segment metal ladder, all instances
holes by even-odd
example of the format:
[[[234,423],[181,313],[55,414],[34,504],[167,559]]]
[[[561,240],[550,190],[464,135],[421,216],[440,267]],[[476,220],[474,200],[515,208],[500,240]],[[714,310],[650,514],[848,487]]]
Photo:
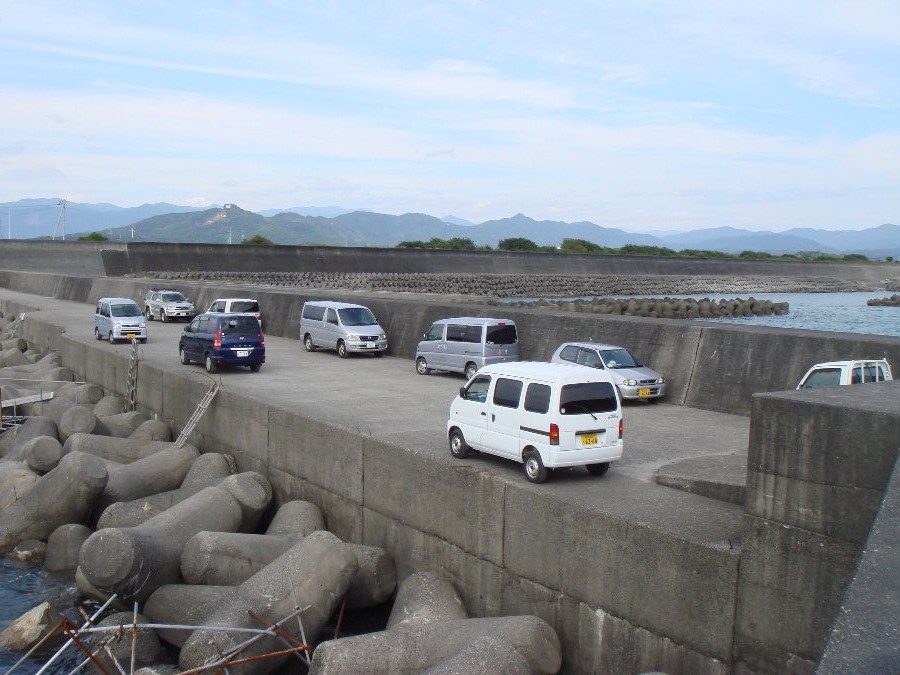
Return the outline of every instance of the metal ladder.
[[[220,382],[214,382],[201,401],[181,432],[174,445],[180,448],[185,444],[188,438],[209,406],[221,387]]]

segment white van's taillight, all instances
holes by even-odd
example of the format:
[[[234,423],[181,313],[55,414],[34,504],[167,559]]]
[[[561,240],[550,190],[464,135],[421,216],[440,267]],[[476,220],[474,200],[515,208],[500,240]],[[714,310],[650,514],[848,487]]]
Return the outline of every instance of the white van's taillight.
[[[222,347],[222,332],[215,332],[213,338],[213,347],[217,349]]]
[[[624,419],[620,417],[618,428],[618,438],[621,439],[623,438],[624,426]]]
[[[559,428],[557,424],[551,422],[549,432],[549,441],[550,445],[559,445]]]

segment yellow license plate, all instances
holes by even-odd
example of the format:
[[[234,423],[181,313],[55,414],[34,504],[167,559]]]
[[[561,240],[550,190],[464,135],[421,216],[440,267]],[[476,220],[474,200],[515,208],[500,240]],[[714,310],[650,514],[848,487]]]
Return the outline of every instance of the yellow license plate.
[[[134,339],[136,336],[136,334],[134,333],[129,333],[125,335],[127,339],[130,340]]]
[[[593,446],[598,444],[598,434],[582,434],[581,437],[581,442],[582,446]]]
[[[647,388],[641,388],[643,389],[638,389],[637,393],[639,397],[643,397],[650,396],[651,394],[651,390]]]

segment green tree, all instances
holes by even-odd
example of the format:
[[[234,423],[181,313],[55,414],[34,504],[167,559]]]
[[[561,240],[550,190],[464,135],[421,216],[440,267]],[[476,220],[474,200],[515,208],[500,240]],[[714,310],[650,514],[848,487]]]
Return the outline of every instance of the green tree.
[[[499,241],[498,246],[498,250],[510,251],[531,252],[540,250],[540,247],[536,243],[529,239],[522,237],[514,237],[505,239]]]
[[[95,231],[87,235],[78,236],[77,240],[82,241],[108,241],[108,237],[99,232]]]
[[[254,235],[246,239],[241,242],[243,244],[253,244],[272,245],[275,243],[263,235],[258,234],[254,234]]]

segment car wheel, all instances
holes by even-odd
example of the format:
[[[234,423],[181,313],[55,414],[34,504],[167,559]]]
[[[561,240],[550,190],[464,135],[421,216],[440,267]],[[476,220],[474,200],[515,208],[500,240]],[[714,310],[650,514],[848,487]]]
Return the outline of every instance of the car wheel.
[[[115,344],[115,339],[114,339],[112,331],[110,331],[108,335],[108,340],[110,344]]]
[[[477,372],[478,368],[474,363],[470,362],[466,364],[464,373],[467,380],[473,378]]]
[[[254,364],[249,366],[250,371],[256,373],[260,371],[261,365],[262,364]]]
[[[449,439],[450,452],[455,457],[461,459],[469,457],[472,453],[471,449],[467,444],[461,431],[455,428],[450,434]]]
[[[142,344],[146,344],[147,340],[147,338],[139,338],[139,342]]]
[[[383,356],[383,353],[385,352],[377,351],[375,352],[374,353],[374,357],[378,358]]]
[[[534,450],[528,450],[524,456],[524,472],[527,480],[533,483],[542,483],[548,478],[548,470],[543,464],[538,452]]]
[[[430,373],[430,368],[428,368],[425,358],[419,357],[416,361],[415,366],[417,374],[424,375]]]
[[[347,358],[348,352],[345,344],[343,340],[339,340],[337,344],[337,353],[340,358]]]
[[[168,322],[168,318],[164,310],[160,310],[160,319],[162,323]]]
[[[152,321],[154,319],[153,315],[152,310],[148,305],[145,309],[145,314],[146,318],[148,321]]]
[[[96,341],[97,340],[102,340],[103,338],[99,331],[99,329],[95,327],[95,331],[94,332]]]
[[[216,373],[218,369],[217,365],[215,361],[211,355],[207,354],[204,361],[206,371],[211,374]]]
[[[600,463],[585,465],[589,473],[594,476],[604,476],[608,471],[610,467],[610,462],[604,462]]]
[[[316,348],[312,340],[311,336],[308,334],[304,336],[304,346],[307,352],[312,352],[316,350]]]
[[[182,346],[179,350],[180,362],[184,365],[190,365],[190,359],[187,353]]]

